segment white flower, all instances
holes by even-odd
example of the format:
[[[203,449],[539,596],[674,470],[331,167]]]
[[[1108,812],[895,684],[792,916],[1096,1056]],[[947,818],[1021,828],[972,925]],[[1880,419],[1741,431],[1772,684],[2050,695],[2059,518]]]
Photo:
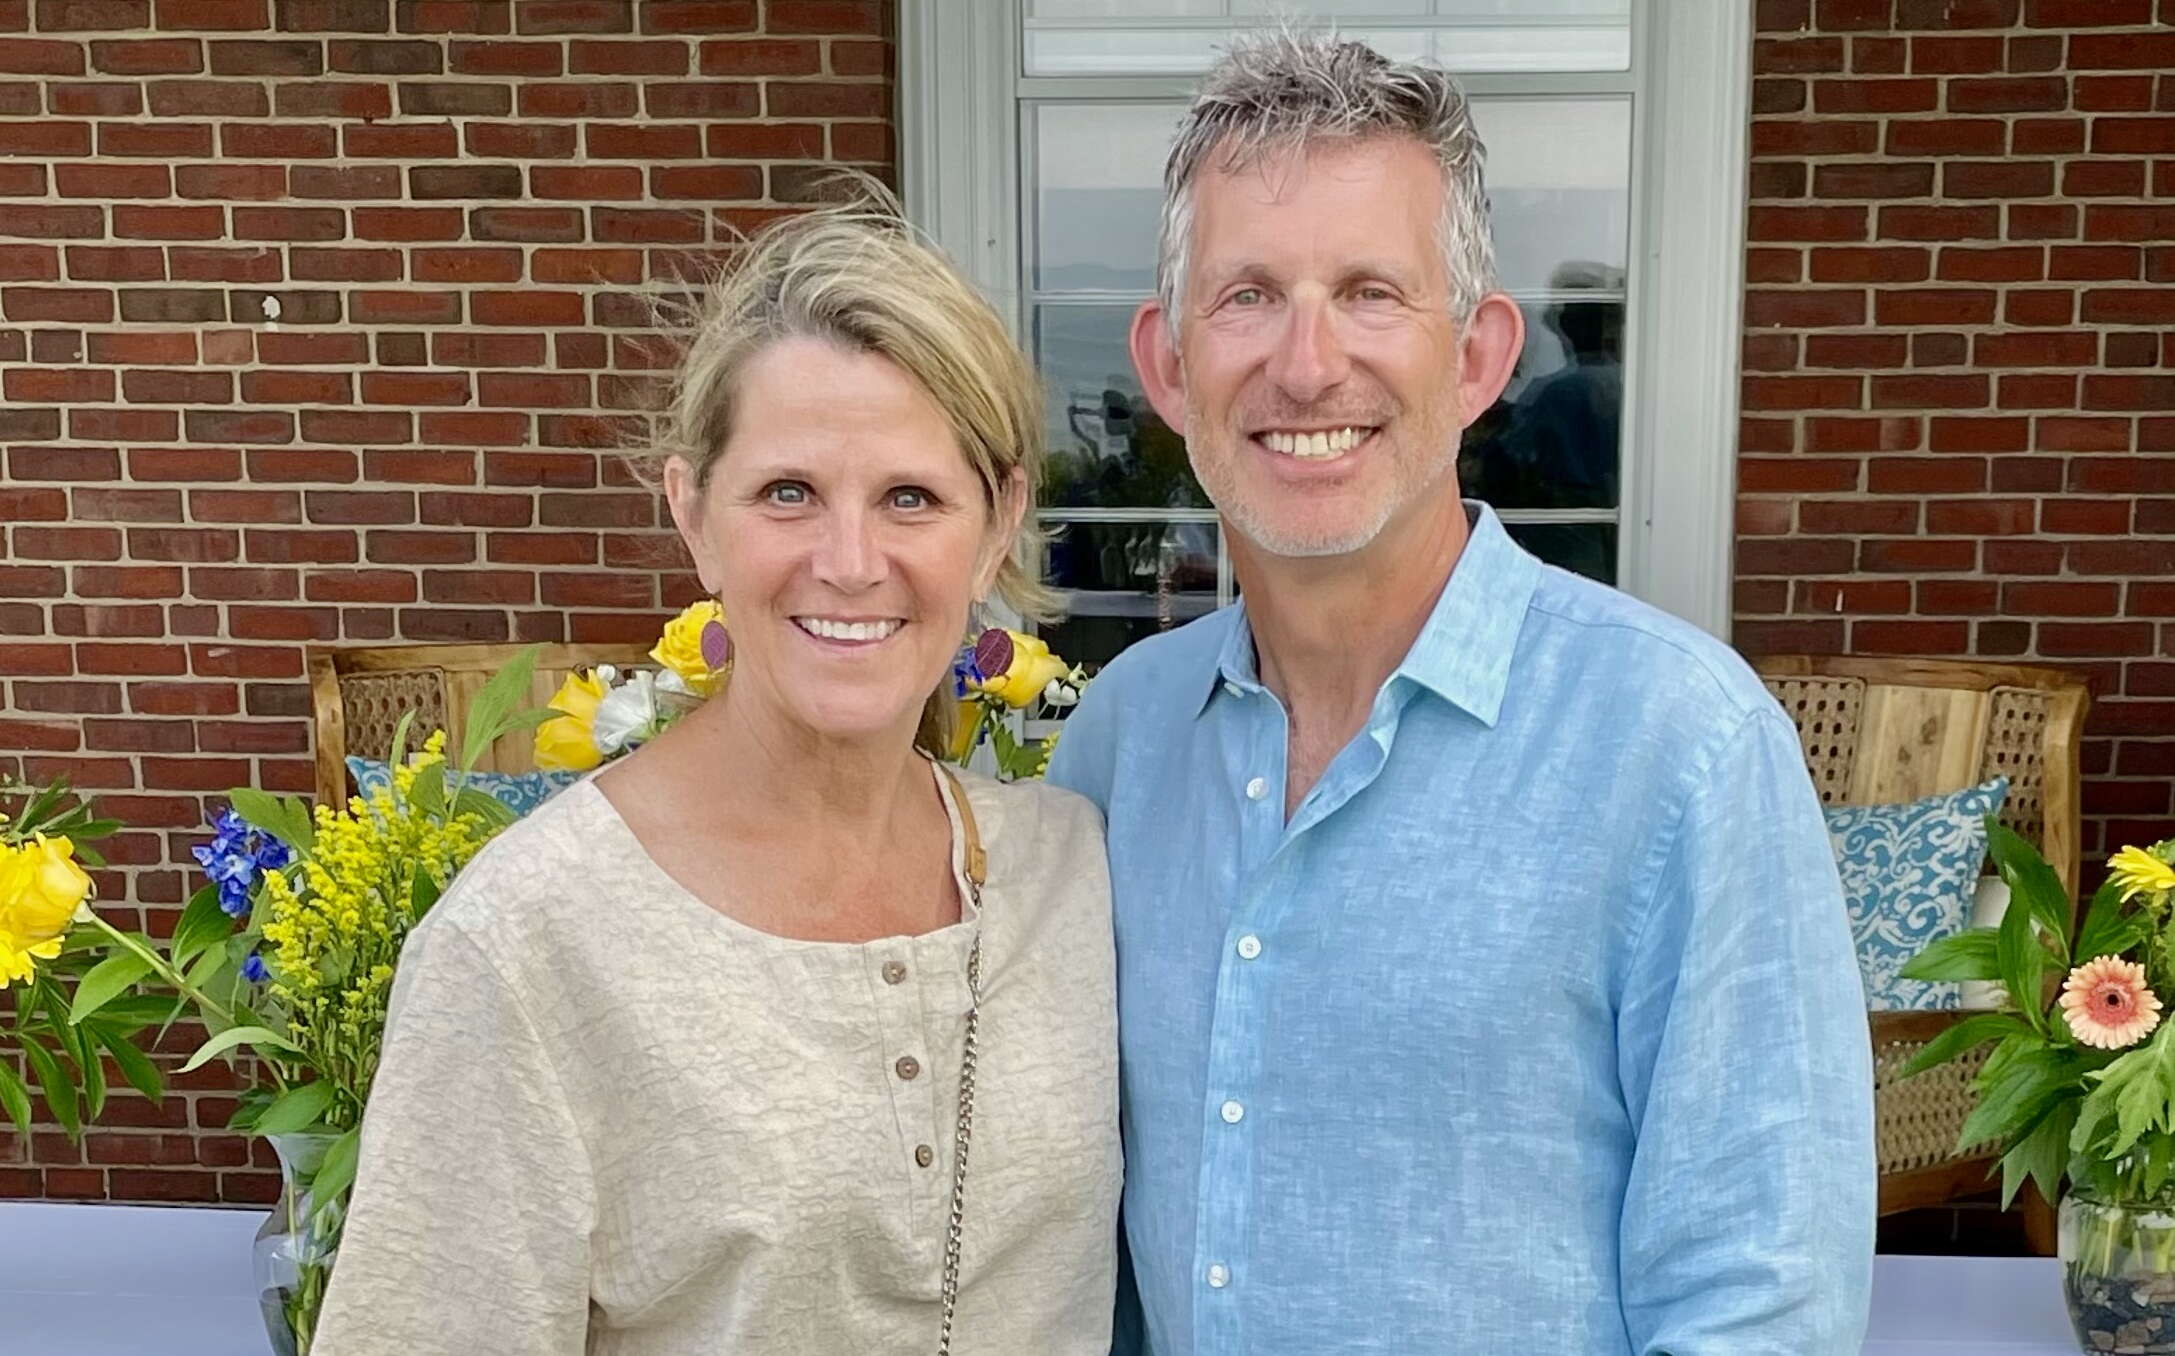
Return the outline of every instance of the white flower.
[[[608,692],[598,705],[593,725],[593,737],[598,750],[608,759],[654,736],[660,728],[656,673],[638,669]]]

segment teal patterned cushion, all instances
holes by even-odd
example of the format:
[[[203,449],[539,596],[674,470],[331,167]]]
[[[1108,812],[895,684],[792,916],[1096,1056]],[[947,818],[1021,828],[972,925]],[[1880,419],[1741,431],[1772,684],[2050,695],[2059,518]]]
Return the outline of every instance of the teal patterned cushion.
[[[538,772],[511,774],[478,771],[468,774],[468,784],[496,798],[520,815],[526,815],[563,788],[580,779],[578,772]],[[344,761],[361,794],[366,798],[391,786],[391,769],[386,761],[349,755]]]
[[[1901,967],[1932,941],[1955,935],[1966,928],[1986,849],[1985,818],[1998,812],[2008,789],[2007,779],[1998,777],[1975,787],[1904,804],[1828,807],[1825,813],[1840,870],[1869,1011],[1954,1009],[1961,1004],[1959,984],[1900,979]]]

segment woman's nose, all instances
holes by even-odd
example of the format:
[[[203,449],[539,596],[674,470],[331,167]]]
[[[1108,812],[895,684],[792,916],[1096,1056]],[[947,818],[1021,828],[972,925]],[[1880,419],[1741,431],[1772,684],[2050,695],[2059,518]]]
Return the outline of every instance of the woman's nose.
[[[814,561],[814,571],[819,581],[843,592],[863,591],[882,581],[885,573],[885,556],[877,536],[877,525],[866,512],[845,511],[828,515]]]

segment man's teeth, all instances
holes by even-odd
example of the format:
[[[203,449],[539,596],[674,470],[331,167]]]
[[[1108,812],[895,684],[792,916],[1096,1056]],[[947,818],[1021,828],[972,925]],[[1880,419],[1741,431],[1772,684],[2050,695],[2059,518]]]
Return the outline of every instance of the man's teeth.
[[[1329,459],[1340,456],[1363,440],[1372,430],[1347,427],[1327,432],[1303,432],[1269,431],[1259,436],[1272,451],[1305,459]]]
[[[793,620],[805,631],[818,638],[854,642],[871,642],[886,639],[899,628],[901,622],[896,619],[872,622],[839,622],[821,618],[800,617]]]

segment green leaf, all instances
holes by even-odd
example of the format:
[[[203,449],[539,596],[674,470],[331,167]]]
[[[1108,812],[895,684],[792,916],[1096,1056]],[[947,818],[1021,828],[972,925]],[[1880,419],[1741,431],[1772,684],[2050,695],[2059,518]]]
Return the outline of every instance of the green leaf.
[[[1989,849],[2004,880],[2009,884],[2013,900],[2022,900],[2053,941],[2057,958],[2064,969],[2068,968],[2068,944],[2075,922],[2071,897],[2056,873],[2034,846],[1989,816],[1987,823]]]
[[[68,1020],[75,1023],[96,1012],[107,1002],[119,996],[152,971],[152,964],[134,951],[122,950],[106,958],[79,982]]]
[[[317,1080],[293,1088],[277,1097],[255,1121],[252,1132],[261,1135],[274,1135],[303,1130],[317,1123],[333,1102],[334,1091],[329,1081]]]
[[[2015,1016],[2003,1013],[1987,1013],[1966,1018],[1936,1035],[1905,1067],[1901,1076],[1908,1077],[1943,1064],[1989,1041],[2017,1032],[2028,1032],[2028,1027]]]
[[[112,1059],[125,1081],[153,1104],[162,1104],[164,1095],[163,1080],[154,1063],[124,1034],[94,1022],[87,1026],[93,1037]]]
[[[187,1073],[201,1067],[214,1057],[243,1044],[298,1054],[298,1048],[276,1033],[262,1026],[236,1026],[220,1032],[208,1039],[183,1066],[181,1072]]]
[[[472,814],[482,819],[494,833],[511,825],[518,817],[512,809],[496,797],[471,787],[462,787],[454,799],[455,812]]]
[[[49,1109],[71,1139],[79,1138],[81,1130],[77,1089],[73,1080],[67,1077],[57,1057],[35,1039],[25,1038],[21,1045],[41,1086]]]
[[[354,1181],[358,1164],[360,1127],[349,1130],[328,1148],[309,1189],[313,1218],[320,1218],[342,1205]]]
[[[0,1107],[5,1109],[20,1135],[27,1139],[30,1134],[31,1107],[27,1088],[8,1061],[0,1060]]]
[[[2079,963],[2102,956],[2120,954],[2143,939],[2150,926],[2150,918],[2141,913],[2126,913],[2121,902],[2121,888],[2118,881],[2110,879],[2094,894],[2078,937],[2075,958]]]
[[[1932,943],[1906,964],[1899,973],[1902,977],[1917,980],[1996,980],[2002,975],[1998,958],[1998,934],[1995,928],[1980,927]]]
[[[229,793],[229,802],[234,811],[251,827],[286,842],[292,832],[286,808],[277,796],[252,787],[235,787]]]
[[[288,832],[281,837],[296,854],[308,855],[314,847],[314,829],[310,803],[301,798],[294,796],[283,796],[280,801],[286,816]]]
[[[2002,1209],[2007,1210],[2026,1179],[2034,1181],[2045,1199],[2052,1202],[2060,1199],[2060,1184],[2067,1162],[2069,1137],[2077,1118],[2078,1104],[2074,1099],[2065,1099],[2054,1104],[2001,1158],[2002,1186]]]
[[[419,771],[411,783],[407,796],[408,802],[428,816],[437,817],[442,813],[445,802],[445,771],[442,764],[435,764]]]
[[[107,1093],[107,1082],[98,1046],[87,1031],[76,1029],[73,1033],[79,1043],[74,1052],[82,1080],[81,1085],[84,1104],[84,1118],[86,1122],[95,1122],[103,1112]]]
[[[396,768],[404,763],[407,753],[407,738],[417,712],[411,708],[404,711],[397,720],[388,750],[388,766]]]
[[[487,682],[472,701],[464,720],[464,731],[460,768],[463,773],[473,769],[484,750],[507,729],[507,717],[527,693],[541,647],[532,644],[526,648]]]
[[[441,895],[441,891],[434,877],[419,866],[414,871],[410,884],[410,906],[412,918],[419,919],[426,915]]]
[[[87,842],[73,843],[73,855],[81,866],[91,870],[104,870],[107,864],[103,855]]]
[[[1997,1078],[1981,1080],[1979,1101],[1967,1118],[1957,1142],[1960,1148],[1991,1141],[2006,1143],[2034,1121],[2055,1098],[2075,1092],[2084,1067],[2071,1052],[2051,1047],[2022,1054],[2007,1063]]]
[[[2011,1003],[2040,1032],[2046,1031],[2042,985],[2046,953],[2036,933],[2033,913],[2029,908],[2017,906],[2020,901],[2013,897],[1997,932],[1996,949],[2000,975],[2009,994]]]
[[[220,907],[218,886],[208,885],[193,895],[175,929],[169,944],[170,962],[178,969],[186,970],[190,962],[207,948],[233,932],[236,920]]]

